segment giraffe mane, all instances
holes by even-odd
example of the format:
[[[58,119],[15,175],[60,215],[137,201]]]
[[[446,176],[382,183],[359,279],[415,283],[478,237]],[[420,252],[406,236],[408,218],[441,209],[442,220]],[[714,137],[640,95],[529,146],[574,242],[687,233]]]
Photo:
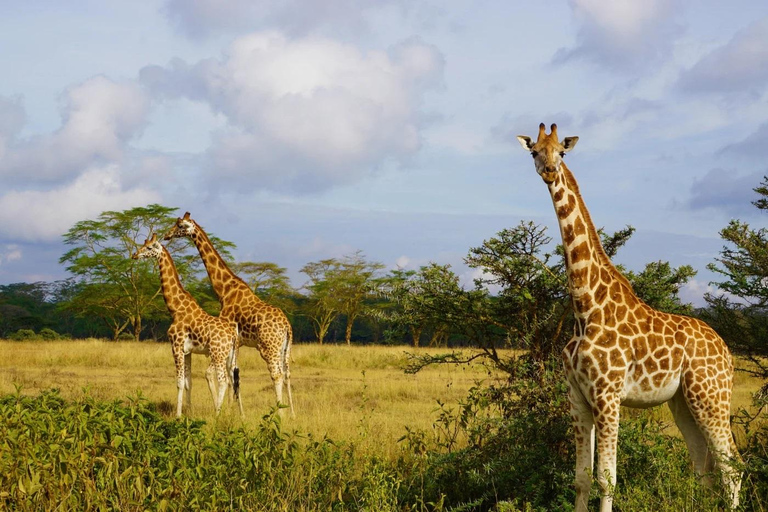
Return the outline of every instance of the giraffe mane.
[[[590,241],[596,250],[598,259],[608,268],[613,277],[623,284],[628,290],[634,294],[633,287],[626,277],[617,269],[605,251],[599,236],[595,228],[589,212],[582,198],[577,181],[568,167],[567,167],[563,161],[562,166],[568,185],[576,196],[580,211],[584,214],[584,219],[587,225],[588,234]]]

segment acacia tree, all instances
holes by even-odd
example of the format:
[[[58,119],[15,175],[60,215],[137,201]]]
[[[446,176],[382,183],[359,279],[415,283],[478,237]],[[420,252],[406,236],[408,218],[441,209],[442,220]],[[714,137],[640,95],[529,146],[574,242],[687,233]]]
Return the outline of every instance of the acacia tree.
[[[373,297],[378,282],[377,273],[385,266],[380,263],[366,261],[361,252],[358,251],[339,260],[334,258],[306,264],[301,270],[311,279],[305,287],[310,292],[306,310],[313,320],[318,341],[322,343],[331,324],[339,314],[346,316],[345,343],[351,344],[352,327],[359,316],[369,311],[365,300]]]
[[[762,227],[756,229],[741,220],[731,220],[728,226],[719,232],[726,243],[715,263],[708,265],[709,269],[722,276],[723,280],[711,283],[719,287],[720,293],[708,293],[705,297],[709,307],[704,313],[708,320],[734,349],[747,355],[754,364],[754,373],[768,380],[768,362],[765,358],[768,354],[768,230]],[[751,203],[762,211],[768,211],[768,177],[764,177],[760,185],[753,189],[760,196]]]
[[[471,248],[465,260],[467,265],[480,271],[480,276],[474,280],[474,288],[466,289],[460,286],[458,277],[448,267],[433,264],[423,268],[424,281],[419,292],[399,301],[403,307],[410,301],[433,317],[443,320],[451,331],[466,338],[482,349],[482,355],[489,358],[502,369],[512,369],[514,365],[500,357],[496,349],[504,346],[526,349],[527,357],[540,364],[557,357],[572,333],[573,315],[561,245],[552,247],[552,240],[546,233],[546,229],[531,222],[521,222],[518,226],[501,231],[478,247]],[[694,274],[689,265],[674,269],[664,262],[653,262],[638,273],[626,272],[639,297],[653,306],[666,311],[679,312],[691,311],[690,305],[682,304],[677,296],[680,287]],[[628,241],[634,231],[631,226],[609,236],[600,233],[607,254],[611,258]],[[424,357],[418,364],[434,362],[428,357]]]
[[[78,221],[64,236],[64,242],[73,247],[60,258],[60,262],[67,265],[66,269],[77,278],[76,290],[72,293],[65,307],[77,315],[98,317],[111,331],[114,340],[130,326],[135,340],[139,339],[142,329],[142,318],[167,318],[167,312],[162,300],[158,271],[153,262],[132,260],[130,256],[151,233],[162,233],[170,227],[176,218],[174,212],[178,209],[153,204],[121,211],[105,211],[95,220]],[[200,267],[200,260],[189,250],[190,244],[186,239],[174,239],[167,244],[181,277],[191,283]],[[228,255],[228,250],[233,244],[215,239],[216,248]],[[190,291],[201,286],[189,286]]]
[[[367,262],[360,250],[351,255],[345,256],[341,262],[336,272],[328,276],[338,303],[338,311],[346,316],[345,341],[347,345],[351,345],[351,335],[354,322],[360,315],[374,310],[367,307],[366,300],[372,297],[378,284],[376,278],[379,271],[384,268],[383,264],[376,262]]]
[[[309,282],[303,286],[309,293],[308,299],[303,308],[304,314],[312,320],[314,332],[318,343],[322,345],[326,335],[332,323],[339,314],[339,305],[331,285],[327,277],[338,271],[339,261],[333,258],[307,263],[300,271],[308,276]]]

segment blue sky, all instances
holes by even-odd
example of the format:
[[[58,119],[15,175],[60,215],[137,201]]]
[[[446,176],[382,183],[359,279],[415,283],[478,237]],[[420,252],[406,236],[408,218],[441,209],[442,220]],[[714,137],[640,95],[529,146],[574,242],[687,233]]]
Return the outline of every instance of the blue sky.
[[[304,283],[298,270],[307,262],[362,250],[369,259],[413,269],[430,261],[452,264],[468,284],[474,274],[461,263],[468,250],[502,229],[530,219],[545,225],[556,240],[559,236],[549,194],[514,135],[535,135],[539,122],[558,123],[560,136],[579,135],[579,146],[567,156],[595,223],[610,232],[632,224],[638,231],[616,260],[637,271],[654,259],[693,265],[699,272],[682,296],[698,304],[714,276],[705,269],[723,247],[718,232],[734,217],[762,227],[764,220],[750,202],[768,166],[768,5],[765,1],[620,0],[518,1],[292,0],[146,0],[141,2],[36,0],[0,3],[0,178],[0,283],[66,278],[58,259],[65,250],[60,236],[75,223],[109,209],[123,209],[155,202],[187,211],[205,228],[236,244],[238,260],[273,261],[288,268],[294,286]]]

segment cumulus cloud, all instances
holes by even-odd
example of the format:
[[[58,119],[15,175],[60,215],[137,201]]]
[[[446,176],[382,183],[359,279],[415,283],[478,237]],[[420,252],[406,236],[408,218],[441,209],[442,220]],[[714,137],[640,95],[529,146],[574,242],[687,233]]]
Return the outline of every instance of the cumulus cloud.
[[[598,0],[569,0],[577,25],[579,26],[574,46],[558,50],[553,59],[556,64],[575,59],[585,59],[612,70],[630,71],[647,68],[657,63],[671,52],[673,43],[682,30],[675,20],[675,14],[680,3],[675,0],[649,0],[641,2],[633,0],[616,0],[609,2]]]
[[[146,120],[149,103],[142,89],[136,83],[117,83],[100,75],[68,89],[63,98],[61,128],[53,133],[21,139],[19,133],[25,116],[19,101],[0,100],[0,115],[10,111],[11,117],[0,122],[0,175],[7,179],[20,178],[48,181],[60,180],[74,175],[95,162],[113,162],[121,159],[127,142],[140,131]]]
[[[117,166],[111,165],[105,167],[89,169],[71,183],[56,189],[43,191],[37,190],[12,191],[0,196],[0,235],[3,239],[32,242],[41,242],[55,241],[78,221],[95,217],[105,210],[120,210],[151,203],[160,203],[161,199],[158,193],[150,189],[138,187],[125,190],[121,182]]]
[[[407,40],[385,51],[360,52],[357,48],[324,38],[292,40],[277,32],[265,32],[242,37],[233,42],[221,59],[207,59],[190,66],[177,58],[166,67],[148,66],[141,70],[140,79],[159,98],[183,97],[207,103],[229,120],[227,128],[216,133],[208,153],[210,170],[217,177],[233,178],[249,186],[274,189],[315,190],[354,180],[388,158],[404,159],[419,150],[422,119],[419,109],[425,92],[442,82],[444,61],[437,49],[417,39]]]
[[[739,176],[730,171],[720,168],[712,169],[700,179],[696,179],[692,184],[689,205],[692,209],[717,208],[733,213],[749,211],[753,211],[754,207],[750,203],[758,197],[753,189],[759,185],[764,174],[768,174],[768,172],[760,172]]]
[[[218,33],[241,33],[267,27],[279,27],[289,35],[305,35],[318,28],[329,27],[336,33],[343,32],[357,33],[363,31],[367,26],[367,12],[375,8],[379,9],[390,4],[404,8],[408,4],[402,0],[288,0],[278,2],[268,0],[168,0],[165,6],[165,14],[174,26],[183,33],[192,38],[199,38]]]
[[[756,97],[768,92],[768,36],[768,16],[753,23],[740,31],[727,43],[705,56],[680,76],[679,85],[683,90],[702,93],[745,94]]]

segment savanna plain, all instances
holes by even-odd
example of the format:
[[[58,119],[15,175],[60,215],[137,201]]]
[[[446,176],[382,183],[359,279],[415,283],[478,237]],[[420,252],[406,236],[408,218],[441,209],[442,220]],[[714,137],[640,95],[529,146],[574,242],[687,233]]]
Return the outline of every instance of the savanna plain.
[[[181,421],[174,420],[176,395],[175,374],[169,344],[152,342],[112,342],[90,339],[65,341],[0,341],[0,412],[14,438],[0,439],[0,444],[16,454],[7,464],[14,475],[0,490],[0,509],[29,510],[183,510],[568,510],[572,507],[570,462],[561,462],[572,441],[565,432],[551,433],[567,423],[547,420],[548,410],[564,406],[556,395],[553,403],[531,404],[529,420],[542,423],[529,429],[512,420],[506,435],[521,442],[520,451],[503,454],[505,442],[495,448],[486,431],[466,425],[490,425],[471,419],[472,414],[499,415],[499,409],[465,406],[476,391],[502,382],[510,376],[478,361],[465,365],[431,365],[414,374],[404,371],[413,357],[447,352],[451,349],[375,346],[295,344],[292,351],[291,376],[296,416],[279,419],[274,409],[275,395],[266,367],[256,350],[245,347],[240,350],[241,390],[246,418],[241,418],[229,392],[220,416],[216,417],[204,375],[209,359],[193,355],[192,407]],[[625,485],[618,510],[714,510],[719,498],[702,493],[689,465],[683,444],[666,406],[646,411],[622,410],[628,421],[618,460],[626,465],[620,484],[647,477],[639,486]],[[737,371],[732,411],[747,410],[762,382]],[[488,475],[497,475],[500,483],[517,478],[521,470],[531,481],[514,484],[522,500],[508,502],[509,493],[487,484]],[[473,502],[459,498],[450,506],[441,498],[451,485],[465,486],[459,496],[480,496]],[[470,442],[489,452],[489,463],[460,450]],[[737,443],[748,445],[749,433],[734,423]],[[749,510],[763,510],[765,499],[752,497]],[[554,500],[535,497],[552,488],[561,496]],[[429,447],[440,446],[441,458],[425,458]],[[666,473],[678,480],[667,486]],[[493,428],[505,432],[502,421]],[[737,367],[747,365],[737,357]],[[530,503],[549,503],[543,508]]]
[[[446,350],[392,346],[363,346],[296,344],[292,350],[291,373],[295,418],[286,417],[284,427],[341,440],[371,440],[366,449],[380,450],[384,456],[392,453],[406,426],[416,429],[430,429],[440,402],[449,406],[464,398],[471,387],[482,381],[500,377],[481,364],[429,366],[415,374],[404,373],[410,354],[438,353]],[[140,394],[156,405],[167,418],[175,416],[176,394],[175,372],[169,344],[150,342],[115,342],[90,339],[73,341],[28,342],[0,341],[0,394],[12,393],[20,386],[22,394],[35,394],[44,389],[57,388],[65,398],[74,399],[85,394],[104,400],[122,399]],[[266,367],[256,350],[246,347],[240,350],[239,363],[245,427],[255,425],[275,404],[275,393]],[[194,355],[192,359],[192,411],[185,411],[185,415],[208,421],[216,420],[204,373],[209,361],[204,356]],[[231,425],[242,422],[229,391],[219,420]]]

